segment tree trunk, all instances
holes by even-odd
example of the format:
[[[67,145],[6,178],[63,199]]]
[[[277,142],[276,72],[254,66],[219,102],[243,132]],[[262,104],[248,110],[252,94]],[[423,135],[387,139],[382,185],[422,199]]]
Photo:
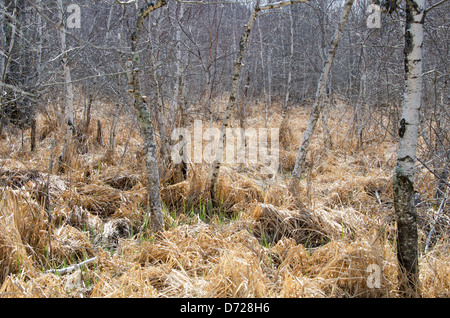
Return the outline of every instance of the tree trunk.
[[[171,102],[171,108],[172,117],[169,122],[173,124],[176,120],[176,116],[173,115],[180,109],[183,76],[183,65],[182,60],[183,56],[183,52],[181,49],[181,43],[182,31],[181,27],[177,27],[176,34],[175,36],[176,40],[176,44],[175,48],[176,52],[176,60],[175,64],[176,68],[176,79],[174,85],[174,97]],[[181,24],[184,14],[184,6],[179,3],[178,6],[179,9],[177,19]]]
[[[260,10],[259,1],[257,1],[244,32],[241,38],[239,46],[239,51],[235,63],[234,73],[232,87],[224,119],[222,123],[218,145],[216,152],[216,157],[213,163],[212,172],[210,182],[210,192],[212,203],[216,202],[217,184],[223,153],[225,142],[225,133],[231,114],[232,110],[235,106],[240,72],[243,65],[242,62],[243,57],[251,31],[253,24],[255,21]]]
[[[363,143],[363,138],[364,119],[363,121],[365,114],[365,94],[366,80],[366,76],[364,72],[361,76],[359,91],[358,99],[356,104],[357,126],[357,143],[356,150],[358,150],[362,147]]]
[[[353,4],[354,0],[347,0],[345,4],[342,18],[339,26],[335,34],[334,40],[326,62],[319,80],[312,112],[304,135],[302,143],[299,149],[293,172],[293,178],[299,179],[304,172],[306,160],[307,151],[312,139],[313,134],[322,109],[322,104],[328,79],[330,72],[338,46],[339,42],[341,38],[350,12]]]
[[[97,120],[97,128],[96,141],[98,145],[103,146],[103,138],[102,129],[101,120]]]
[[[2,22],[1,26],[2,32],[1,36],[2,38],[0,43],[4,48],[8,47],[8,50],[2,54],[0,54],[1,64],[1,72],[2,70],[0,81],[2,83],[6,83],[7,78],[11,66],[14,49],[16,46],[17,26],[18,20],[18,11],[16,5],[6,2],[7,5],[12,7],[12,12],[1,12]],[[8,120],[4,108],[4,100],[8,100],[1,93],[0,98],[0,136],[3,131],[3,127],[8,124]],[[4,2],[2,3],[3,7],[6,7]]]
[[[285,121],[286,115],[288,110],[288,106],[290,95],[291,86],[292,78],[292,66],[294,55],[294,28],[292,12],[291,7],[289,7],[290,30],[290,49],[289,56],[288,77],[287,84],[284,101],[282,114],[283,124]]]
[[[161,146],[160,151],[162,162],[164,163],[169,154],[168,143],[169,143],[166,131],[166,127],[167,121],[164,120],[165,116],[164,107],[164,102],[161,95],[160,91],[161,89],[156,67],[156,60],[153,51],[153,47],[152,40],[150,37],[149,42],[150,59],[152,75],[155,87],[155,98],[156,104],[155,110],[159,133]]]
[[[187,119],[187,113],[186,104],[184,98],[184,91],[183,70],[183,66],[181,65],[179,70],[180,74],[178,78],[178,92],[177,103],[178,103],[177,107],[180,118],[180,127],[186,127]],[[188,176],[188,165],[187,163],[184,159],[181,164],[181,170],[183,177],[184,180],[186,180]],[[175,118],[174,123],[175,124],[176,123],[176,119]]]
[[[154,128],[149,111],[140,90],[139,75],[139,56],[138,49],[139,39],[144,20],[151,12],[167,4],[166,0],[159,0],[155,3],[147,3],[138,13],[136,28],[131,35],[131,41],[133,55],[130,63],[127,63],[127,71],[131,80],[131,91],[134,97],[134,107],[137,113],[142,135],[144,142],[144,147],[146,162],[148,185],[148,199],[151,227],[154,232],[162,231],[164,227],[161,198],[160,193],[160,185],[158,165],[156,152],[156,148]]]
[[[422,88],[422,57],[424,0],[406,0],[405,49],[405,90],[399,132],[399,145],[397,161],[393,177],[394,202],[397,224],[397,256],[400,268],[406,278],[401,280],[401,290],[407,296],[417,296],[418,278],[418,246],[417,217],[414,202],[414,179],[420,108]]]
[[[262,24],[258,23],[259,39],[260,45],[260,49],[261,69],[263,78],[262,79],[263,84],[264,100],[264,110],[265,126],[267,126],[268,114],[269,104],[271,103],[270,99],[270,87],[271,83],[270,79],[269,66],[266,64],[264,56],[266,55],[266,52],[264,51],[264,47],[262,34],[261,25]],[[267,83],[266,80],[266,70],[267,68]],[[269,55],[268,59],[269,61],[270,57]],[[268,52],[267,52],[268,55],[270,53]]]
[[[31,119],[30,141],[30,149],[32,153],[36,148],[36,138],[37,140],[36,133],[36,119],[35,114],[33,114]]]
[[[85,119],[83,131],[87,134],[89,127],[91,119],[91,112],[93,100],[93,95],[91,94],[89,94],[87,108],[86,106]]]
[[[110,146],[109,146],[111,151],[114,152],[115,148],[117,132],[117,127],[118,119],[120,115],[122,107],[122,105],[116,104],[116,108],[113,117],[113,122],[111,127],[110,136]]]
[[[439,200],[443,197],[447,183],[448,175],[449,177],[450,164],[448,161],[444,166],[440,175],[439,178],[437,189],[435,194],[435,198],[438,200]]]
[[[68,163],[69,155],[68,153],[71,145],[73,135],[75,131],[74,120],[74,97],[70,66],[68,64],[67,50],[66,43],[66,30],[64,24],[64,12],[65,12],[62,0],[58,0],[58,6],[60,22],[61,24],[59,29],[60,37],[60,41],[65,81],[66,94],[65,101],[65,113],[66,135],[63,152],[61,157],[63,163]]]

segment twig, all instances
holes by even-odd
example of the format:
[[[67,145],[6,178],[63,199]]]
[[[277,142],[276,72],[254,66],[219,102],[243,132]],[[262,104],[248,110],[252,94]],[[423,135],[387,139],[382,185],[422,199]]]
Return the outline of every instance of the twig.
[[[426,14],[431,10],[447,2],[449,0],[443,0],[439,2],[434,4],[435,5],[431,5],[430,7],[425,10],[424,11],[424,18]]]
[[[446,201],[448,197],[450,187],[447,187],[447,189],[444,197],[441,202],[440,206],[438,210],[436,218],[430,231],[427,238],[425,247],[424,252],[424,254],[426,254],[431,240],[432,235],[434,232],[436,226],[445,207]]]
[[[78,264],[75,264],[65,268],[59,269],[54,269],[48,270],[44,273],[63,274],[70,273],[74,271],[75,270],[79,270],[81,266],[83,266],[93,262],[97,260],[97,256],[93,258],[89,259]]]
[[[448,186],[446,187],[450,187],[450,184],[444,180],[433,171],[418,157],[417,156],[417,160],[430,172],[437,178],[446,185]]]

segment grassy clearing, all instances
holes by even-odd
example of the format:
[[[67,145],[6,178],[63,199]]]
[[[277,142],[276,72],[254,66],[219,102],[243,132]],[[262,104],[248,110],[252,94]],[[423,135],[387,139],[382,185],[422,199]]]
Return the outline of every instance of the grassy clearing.
[[[51,140],[56,139],[55,155],[61,152],[63,141],[56,121],[45,115],[38,119],[40,142],[34,154],[21,149],[20,134],[9,133],[0,139],[0,297],[401,297],[398,287],[401,276],[398,272],[395,250],[395,225],[393,215],[391,176],[395,161],[396,145],[381,128],[372,125],[365,134],[367,142],[359,150],[352,135],[347,135],[351,113],[345,105],[337,105],[331,112],[329,127],[332,132],[333,147],[324,148],[321,127],[317,131],[308,156],[308,173],[300,182],[292,184],[289,175],[295,162],[296,154],[308,117],[308,109],[293,109],[281,132],[280,170],[278,174],[269,178],[258,174],[257,168],[225,165],[221,171],[218,190],[221,206],[213,210],[204,189],[208,183],[208,165],[192,165],[187,179],[183,180],[178,166],[161,167],[162,199],[164,203],[165,232],[152,235],[147,218],[146,180],[139,136],[124,119],[120,120],[115,153],[95,143],[94,128],[90,129],[83,140],[72,144],[72,156],[69,165],[61,167],[56,158],[54,170],[47,176]],[[450,297],[450,273],[448,239],[449,214],[447,208],[436,225],[431,247],[426,255],[420,255],[420,288],[418,296],[431,297]],[[424,204],[418,206],[421,252],[436,215],[436,204],[432,203],[436,181],[427,170],[419,170],[416,186]],[[58,275],[46,271],[79,263],[95,256],[97,260],[70,274]],[[265,127],[258,105],[249,108],[247,124],[253,127]],[[369,286],[371,264],[381,268],[379,285],[375,289]],[[50,223],[44,207],[48,177],[51,216]],[[281,117],[273,113],[268,127],[281,127]],[[105,128],[103,140],[109,140],[109,133]],[[110,122],[104,121],[103,126],[109,128]]]

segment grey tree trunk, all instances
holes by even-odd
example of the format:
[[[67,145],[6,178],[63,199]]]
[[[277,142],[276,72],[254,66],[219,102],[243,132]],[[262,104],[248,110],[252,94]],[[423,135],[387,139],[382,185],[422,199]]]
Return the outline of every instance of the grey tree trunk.
[[[91,119],[91,111],[93,100],[94,102],[93,95],[91,94],[89,94],[88,101],[86,108],[85,115],[84,127],[83,129],[86,134],[88,131]]]
[[[172,115],[171,119],[169,122],[173,124],[176,120],[174,114],[176,114],[178,109],[180,109],[181,99],[182,95],[183,67],[182,58],[183,60],[183,52],[181,48],[182,31],[179,26],[176,31],[176,44],[175,48],[176,52],[176,63],[175,61],[176,69],[176,79],[174,85],[174,96],[171,102],[170,108]],[[177,18],[178,21],[182,21],[184,14],[184,8],[182,4],[178,4],[179,8],[179,12]]]
[[[312,112],[304,135],[302,143],[299,149],[293,172],[293,178],[299,179],[304,172],[306,160],[307,152],[312,139],[313,134],[322,109],[322,104],[328,79],[335,55],[347,21],[350,11],[355,0],[347,0],[344,6],[344,11],[338,28],[336,31],[333,43],[329,52],[328,57],[319,80]]]
[[[122,105],[118,104],[115,105],[116,108],[113,117],[113,121],[110,132],[110,144],[109,146],[111,151],[114,152],[115,148],[117,132],[117,126],[119,117],[122,109]]]
[[[127,71],[131,80],[131,90],[134,96],[134,107],[137,113],[142,135],[144,142],[144,147],[146,162],[148,185],[148,199],[151,227],[154,232],[162,231],[164,227],[161,198],[160,193],[160,184],[156,148],[154,128],[149,111],[140,90],[139,75],[139,65],[140,59],[138,51],[139,38],[145,18],[153,11],[167,4],[166,0],[159,0],[154,3],[149,3],[140,9],[138,14],[136,27],[131,36],[131,42],[133,55],[130,63],[127,63]]]
[[[405,275],[405,279],[401,280],[400,289],[408,296],[417,296],[418,278],[418,246],[417,217],[414,202],[414,180],[420,109],[422,89],[423,22],[424,8],[424,0],[406,0],[405,45],[404,49],[405,59],[405,90],[399,132],[399,145],[397,161],[393,176],[394,205],[397,223],[397,256],[400,269]]]
[[[164,107],[164,102],[161,93],[161,88],[160,81],[158,77],[156,65],[156,59],[154,55],[153,50],[152,38],[150,38],[149,42],[150,60],[152,77],[155,85],[155,100],[157,105],[154,109],[156,110],[156,115],[157,125],[160,137],[161,146],[160,151],[162,162],[165,162],[167,157],[169,153],[168,144],[168,139],[166,131],[166,127],[167,121],[164,120],[165,116]]]
[[[224,119],[222,123],[218,145],[216,152],[216,157],[213,163],[210,184],[210,193],[212,202],[215,203],[217,198],[216,196],[217,192],[217,183],[220,170],[225,142],[225,133],[231,114],[231,110],[235,107],[240,73],[243,64],[242,63],[243,57],[251,31],[253,25],[259,12],[260,12],[259,1],[257,1],[249,20],[245,28],[244,34],[242,35],[239,46],[239,51],[235,63],[232,87]]]
[[[4,48],[8,47],[7,51],[0,55],[1,64],[0,64],[2,73],[1,74],[0,83],[6,83],[6,79],[10,69],[12,61],[13,53],[14,49],[16,45],[17,29],[17,25],[18,21],[17,18],[18,14],[16,6],[13,6],[10,15],[11,22],[8,23],[7,15],[2,11],[1,38],[1,43]],[[5,117],[4,104],[3,102],[4,98],[2,93],[0,96],[0,135],[2,134],[3,128],[6,123],[7,125],[7,120]],[[5,1],[2,2],[2,7],[5,7]],[[8,44],[7,36],[10,39]],[[8,24],[10,25],[9,30],[8,29]]]
[[[70,66],[68,64],[67,50],[66,39],[66,29],[64,23],[64,12],[65,12],[62,0],[58,0],[58,6],[60,22],[61,24],[59,29],[61,52],[62,53],[63,69],[65,81],[66,94],[65,101],[65,114],[66,136],[64,144],[63,152],[61,156],[62,162],[66,164],[69,162],[69,151],[72,142],[72,138],[74,134],[75,129],[74,122],[74,97]]]
[[[292,80],[292,65],[294,57],[294,26],[292,12],[291,7],[289,7],[290,30],[290,44],[289,49],[290,47],[289,55],[288,76],[287,85],[285,95],[282,114],[283,124],[285,121],[286,115],[288,110],[288,106],[290,95],[291,86]]]

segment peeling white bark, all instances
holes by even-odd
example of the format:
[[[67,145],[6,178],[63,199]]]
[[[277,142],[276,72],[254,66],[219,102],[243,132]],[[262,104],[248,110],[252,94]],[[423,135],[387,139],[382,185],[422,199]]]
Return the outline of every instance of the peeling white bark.
[[[422,82],[423,29],[424,5],[425,0],[406,0],[405,49],[405,87],[403,107],[399,130],[399,146],[396,166],[393,177],[394,203],[397,221],[397,256],[400,268],[407,278],[401,285],[401,289],[408,295],[414,295],[417,287],[418,273],[418,248],[417,217],[414,202],[414,180],[420,109],[421,104]]]

